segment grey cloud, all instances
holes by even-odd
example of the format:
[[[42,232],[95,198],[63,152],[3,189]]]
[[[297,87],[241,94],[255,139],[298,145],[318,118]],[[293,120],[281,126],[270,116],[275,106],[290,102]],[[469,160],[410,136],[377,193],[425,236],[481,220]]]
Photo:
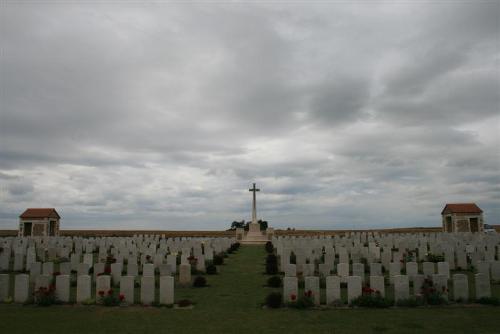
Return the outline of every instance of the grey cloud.
[[[456,200],[477,201],[491,220],[498,219],[498,141],[499,107],[498,52],[498,3],[377,5],[313,4],[284,7],[258,4],[226,5],[142,4],[63,5],[7,2],[0,13],[1,56],[0,61],[0,227],[13,228],[19,213],[28,206],[55,206],[61,212],[66,228],[108,228],[223,229],[234,219],[249,219],[249,184],[254,180],[263,191],[258,196],[259,215],[277,227],[334,228],[439,225],[439,213],[443,202]]]

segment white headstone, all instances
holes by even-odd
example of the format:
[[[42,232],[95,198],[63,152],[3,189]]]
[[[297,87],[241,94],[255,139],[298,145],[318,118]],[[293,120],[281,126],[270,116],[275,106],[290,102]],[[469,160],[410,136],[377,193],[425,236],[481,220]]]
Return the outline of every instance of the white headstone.
[[[55,291],[57,299],[62,302],[67,303],[70,301],[70,276],[68,275],[60,275],[56,276],[56,291]]]
[[[389,265],[389,273],[390,283],[393,284],[393,277],[401,274],[401,263],[399,262],[391,262]]]
[[[445,275],[448,280],[450,277],[450,268],[448,262],[438,262],[438,274],[443,275]]]
[[[370,275],[373,276],[382,276],[382,268],[381,263],[370,263]]]
[[[70,275],[71,273],[71,263],[69,262],[63,262],[59,264],[59,271],[61,275]]]
[[[154,264],[150,264],[148,263],[143,265],[143,276],[153,276],[155,275],[155,271]]]
[[[340,277],[336,276],[327,276],[326,279],[326,304],[329,305],[335,302],[337,302],[341,300],[341,293],[340,284],[341,282]]]
[[[160,276],[160,284],[159,299],[159,303],[165,305],[172,305],[174,302],[174,278],[171,276]]]
[[[349,304],[355,299],[360,296],[361,296],[362,290],[362,282],[361,277],[357,276],[348,276],[347,279],[348,296],[348,300]]]
[[[149,305],[153,303],[155,298],[155,277],[153,276],[143,276],[141,279],[141,288],[140,293],[141,303],[144,305]]]
[[[123,269],[123,263],[119,262],[115,262],[117,263],[112,263],[111,266],[112,284],[116,286],[118,286],[119,285]]]
[[[455,301],[456,301],[460,299],[466,302],[469,298],[469,291],[468,280],[467,275],[463,274],[454,274],[453,277],[453,296]]]
[[[337,266],[337,275],[341,278],[342,282],[346,282],[347,278],[349,275],[349,263],[339,263]]]
[[[179,283],[184,285],[189,284],[191,284],[191,268],[190,264],[181,264],[179,267]]]
[[[305,278],[305,292],[307,293],[311,293],[313,298],[315,306],[316,305],[320,305],[320,288],[319,277],[309,276]]]
[[[129,304],[133,304],[134,302],[134,292],[135,276],[122,276],[120,280],[120,293],[124,295],[124,301]]]
[[[374,290],[379,293],[383,297],[385,297],[385,288],[384,277],[382,276],[370,276],[370,288]]]
[[[96,297],[100,296],[102,294],[106,295],[111,288],[111,277],[108,275],[101,275],[96,277]]]
[[[475,274],[475,281],[476,299],[479,299],[485,297],[491,297],[491,289],[489,277],[483,274],[478,273],[480,274]]]
[[[395,275],[393,279],[394,281],[394,298],[396,301],[401,300],[408,299],[409,297],[409,283],[408,276],[406,275]]]
[[[406,265],[406,275],[410,277],[408,278],[413,281],[413,277],[418,274],[418,263],[416,262],[407,262]]]
[[[91,277],[88,275],[79,275],[77,279],[77,295],[76,299],[77,303],[80,303],[91,298]]]
[[[54,263],[52,262],[44,262],[42,266],[42,274],[45,275],[52,276],[54,271]]]
[[[423,273],[427,278],[427,276],[431,277],[432,275],[436,273],[435,270],[435,263],[431,262],[423,262]]]
[[[362,263],[353,263],[352,266],[353,276],[358,276],[362,278],[362,281],[366,280],[365,279],[365,271],[364,264]]]
[[[138,276],[138,267],[137,263],[128,263],[127,266],[127,275],[130,276]]]
[[[19,274],[15,276],[14,299],[15,303],[23,303],[27,301],[29,296],[29,275],[25,274]]]
[[[297,300],[298,296],[298,282],[297,277],[287,277],[285,276],[283,280],[283,294],[284,302],[292,302]]]

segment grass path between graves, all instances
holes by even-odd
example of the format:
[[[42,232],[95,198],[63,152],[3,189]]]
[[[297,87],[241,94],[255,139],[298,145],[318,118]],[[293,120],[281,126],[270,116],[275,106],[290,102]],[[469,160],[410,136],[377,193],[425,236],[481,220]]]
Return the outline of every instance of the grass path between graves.
[[[0,333],[137,333],[330,333],[500,333],[500,308],[488,307],[440,307],[411,309],[397,308],[377,310],[371,309],[330,309],[324,310],[264,309],[260,306],[266,295],[273,289],[264,287],[267,276],[263,275],[265,255],[264,246],[242,246],[238,252],[226,258],[226,264],[220,267],[220,274],[216,276],[206,276],[211,287],[203,288],[188,288],[176,287],[176,300],[188,298],[197,304],[191,310],[134,306],[110,308],[91,306],[54,306],[45,308],[33,306],[0,305]]]

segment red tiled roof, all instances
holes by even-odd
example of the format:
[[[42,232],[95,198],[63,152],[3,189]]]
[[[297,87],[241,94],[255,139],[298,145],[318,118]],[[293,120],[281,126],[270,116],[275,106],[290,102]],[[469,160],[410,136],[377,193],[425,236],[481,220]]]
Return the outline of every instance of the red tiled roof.
[[[442,214],[447,213],[470,213],[479,214],[483,212],[475,203],[456,203],[454,204],[446,204],[442,212]]]
[[[26,219],[33,218],[57,218],[61,219],[55,208],[27,208],[20,216],[20,218]]]

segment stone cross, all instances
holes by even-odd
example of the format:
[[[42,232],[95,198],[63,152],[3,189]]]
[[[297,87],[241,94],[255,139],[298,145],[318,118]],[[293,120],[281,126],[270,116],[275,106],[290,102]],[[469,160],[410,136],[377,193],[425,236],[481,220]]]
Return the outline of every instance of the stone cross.
[[[252,223],[257,223],[256,205],[256,192],[260,191],[260,189],[257,189],[255,183],[253,183],[253,187],[248,191],[253,192],[253,198],[252,215]]]

